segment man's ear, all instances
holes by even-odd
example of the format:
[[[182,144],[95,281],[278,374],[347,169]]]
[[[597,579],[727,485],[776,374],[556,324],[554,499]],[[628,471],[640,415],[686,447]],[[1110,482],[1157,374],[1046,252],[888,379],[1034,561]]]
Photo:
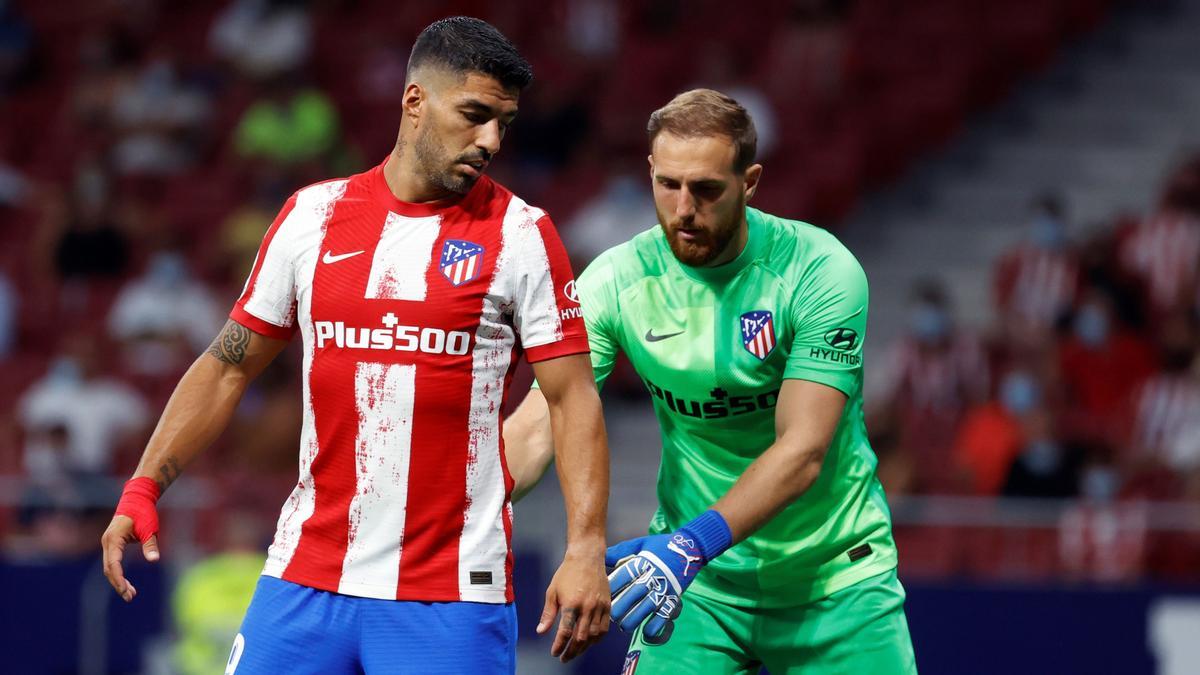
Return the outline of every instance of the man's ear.
[[[762,174],[763,168],[762,164],[755,164],[747,168],[744,176],[746,195],[748,201],[754,194]]]
[[[410,123],[413,128],[417,127],[428,99],[428,92],[423,86],[415,82],[411,82],[405,85],[402,99],[403,123]]]

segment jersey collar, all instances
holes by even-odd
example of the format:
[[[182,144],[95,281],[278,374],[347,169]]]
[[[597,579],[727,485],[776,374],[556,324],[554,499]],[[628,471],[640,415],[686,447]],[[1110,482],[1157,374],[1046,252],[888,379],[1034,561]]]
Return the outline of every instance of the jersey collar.
[[[491,180],[485,175],[480,177],[465,196],[461,197],[431,202],[419,203],[406,202],[398,199],[392,194],[384,176],[384,167],[391,158],[390,154],[385,160],[369,172],[369,190],[374,199],[390,211],[402,216],[417,217],[436,215],[456,206],[465,207],[474,202],[479,194],[487,192],[485,185]]]
[[[746,207],[746,218],[748,229],[748,237],[746,245],[738,256],[728,263],[715,267],[695,267],[681,263],[670,252],[668,246],[668,252],[685,274],[699,281],[707,283],[722,283],[731,279],[758,257],[761,251],[765,236],[764,230],[765,226],[761,212],[755,209]]]

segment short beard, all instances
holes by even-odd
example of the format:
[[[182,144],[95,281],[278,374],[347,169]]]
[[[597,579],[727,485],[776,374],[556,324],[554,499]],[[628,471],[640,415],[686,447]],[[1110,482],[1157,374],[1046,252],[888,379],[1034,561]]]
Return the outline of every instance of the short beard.
[[[447,165],[448,161],[442,148],[435,142],[435,135],[430,127],[426,126],[419,134],[414,144],[414,152],[418,169],[430,184],[447,192],[463,195],[469,192],[477,180],[453,171],[453,164]]]
[[[710,233],[706,232],[707,241],[699,245],[682,241],[674,235],[666,224],[669,221],[662,212],[658,213],[659,220],[672,253],[682,263],[692,267],[706,267],[726,251],[737,233],[739,220],[737,214],[744,212],[746,201],[740,198],[724,229]]]

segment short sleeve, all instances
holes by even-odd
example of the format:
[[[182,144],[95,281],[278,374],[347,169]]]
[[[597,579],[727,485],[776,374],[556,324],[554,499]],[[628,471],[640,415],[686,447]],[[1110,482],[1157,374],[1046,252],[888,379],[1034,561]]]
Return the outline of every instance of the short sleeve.
[[[521,241],[516,242],[521,251],[519,262],[523,268],[519,271],[513,315],[514,327],[530,363],[588,351],[588,339],[573,274],[567,254],[555,228],[548,216],[544,216],[536,221],[535,227],[521,229]]]
[[[619,348],[617,289],[612,267],[605,255],[590,264],[580,276],[577,286],[587,332],[592,364],[597,386],[601,387],[613,370]]]
[[[230,313],[230,318],[257,333],[276,339],[289,339],[296,330],[295,312],[296,290],[295,259],[286,242],[276,236],[295,208],[297,196],[293,195],[287,202],[266,233],[242,293]]]
[[[866,277],[860,265],[850,252],[839,244],[807,267],[807,271],[799,281],[794,297],[791,316],[794,338],[783,378],[813,381],[838,389],[850,397],[856,393],[862,368],[863,345],[867,322],[868,288]]]

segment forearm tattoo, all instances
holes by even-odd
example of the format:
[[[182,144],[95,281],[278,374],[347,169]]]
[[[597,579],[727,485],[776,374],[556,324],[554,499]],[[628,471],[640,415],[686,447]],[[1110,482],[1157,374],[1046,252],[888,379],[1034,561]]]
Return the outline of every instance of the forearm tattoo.
[[[180,470],[179,465],[175,457],[171,456],[159,467],[159,472],[160,478],[156,479],[160,492],[164,492],[180,475]]]
[[[238,365],[245,359],[247,347],[251,337],[251,331],[245,327],[233,321],[229,321],[209,347],[208,354],[219,360],[232,365]]]

